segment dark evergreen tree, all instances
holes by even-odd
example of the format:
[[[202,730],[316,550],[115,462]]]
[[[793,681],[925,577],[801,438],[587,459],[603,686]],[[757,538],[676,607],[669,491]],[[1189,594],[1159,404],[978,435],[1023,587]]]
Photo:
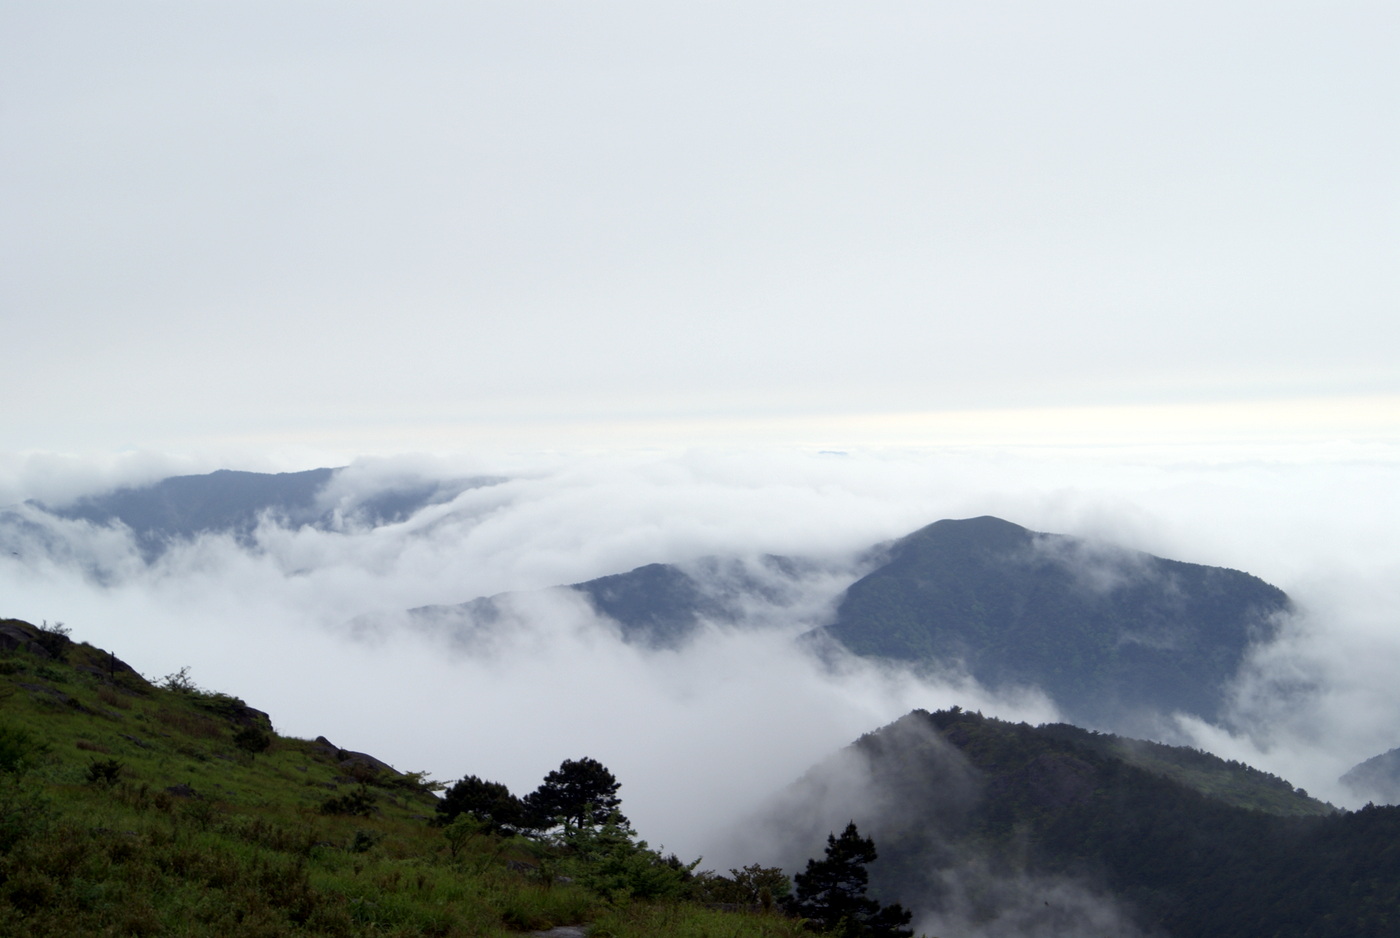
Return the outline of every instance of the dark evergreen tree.
[[[487,824],[489,830],[495,833],[513,833],[527,827],[525,806],[502,783],[483,780],[473,775],[465,777],[448,789],[436,807],[438,825],[446,825],[461,814],[466,813]]]
[[[616,794],[620,784],[608,769],[594,759],[586,758],[578,760],[565,760],[558,770],[551,771],[537,790],[526,797],[524,803],[530,827],[541,830],[563,823],[579,826],[596,826],[606,823],[622,803]],[[625,827],[628,820],[619,813],[616,818]]]
[[[866,895],[868,880],[866,866],[878,857],[872,838],[861,837],[853,820],[839,837],[829,834],[825,858],[809,860],[805,871],[794,876],[795,893],[786,904],[790,911],[813,922],[819,929],[850,938],[909,938],[913,931],[906,927],[913,916],[898,904],[883,906],[876,900]]]

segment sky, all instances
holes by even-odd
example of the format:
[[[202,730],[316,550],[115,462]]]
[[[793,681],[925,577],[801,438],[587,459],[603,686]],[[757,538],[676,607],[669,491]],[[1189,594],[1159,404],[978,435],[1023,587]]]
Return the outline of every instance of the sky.
[[[1163,556],[1248,570],[1286,589],[1303,610],[1278,645],[1255,656],[1237,691],[1244,732],[1184,724],[1197,744],[1271,770],[1341,803],[1337,774],[1400,741],[1394,662],[1400,661],[1400,175],[1400,9],[1391,3],[841,3],[13,2],[0,3],[0,506],[222,468],[282,471],[351,464],[361,485],[398,474],[508,477],[401,527],[336,533],[264,529],[258,552],[208,538],[145,568],[120,532],[64,530],[65,554],[0,562],[0,615],[60,621],[155,677],[188,665],[197,683],[243,695],[293,735],[318,736],[448,780],[472,771],[526,792],[564,757],[595,756],[618,772],[627,811],[651,842],[728,863],[703,802],[731,818],[845,743],[917,706],[963,705],[1034,723],[1055,713],[1035,692],[998,696],[952,676],[849,663],[836,675],[782,649],[808,621],[776,615],[771,632],[708,634],[682,655],[624,647],[586,608],[525,609],[490,658],[452,657],[430,635],[348,629],[353,617],[557,584],[714,553],[815,553],[835,560],[943,517],[994,514],[1038,530],[1102,537]]]
[[[1067,438],[1082,441],[1348,433],[1392,438],[1400,421],[1397,100],[1400,15],[1390,3],[919,3],[618,3],[136,2],[0,3],[0,311],[8,340],[0,450],[81,453],[279,454],[288,464],[375,453],[783,442],[817,446]]]

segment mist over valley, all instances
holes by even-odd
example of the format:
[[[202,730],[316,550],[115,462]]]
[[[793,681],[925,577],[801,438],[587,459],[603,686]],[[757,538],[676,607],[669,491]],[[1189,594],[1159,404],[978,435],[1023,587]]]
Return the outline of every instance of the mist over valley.
[[[1096,468],[1093,490],[1067,484],[1085,471],[1072,457],[1009,463],[972,454],[938,460],[800,456],[768,459],[697,455],[504,468],[392,461],[281,475],[218,472],[11,504],[0,516],[4,584],[16,617],[59,620],[163,674],[187,665],[203,685],[231,688],[273,715],[281,732],[346,740],[396,766],[450,779],[472,773],[524,790],[562,755],[598,757],[622,779],[628,815],[651,840],[719,869],[756,861],[792,866],[845,816],[868,819],[891,869],[951,870],[952,857],[983,870],[975,894],[1053,895],[1066,923],[1138,921],[1072,870],[1050,863],[1016,872],[995,855],[950,846],[937,862],[892,834],[874,806],[892,801],[855,777],[796,810],[811,829],[755,843],[753,832],[779,823],[774,798],[850,742],[913,711],[961,710],[1034,726],[1059,722],[1209,751],[1262,769],[1281,785],[1345,807],[1365,803],[1338,778],[1358,762],[1394,747],[1383,712],[1346,709],[1359,698],[1394,708],[1387,685],[1333,659],[1339,648],[1385,648],[1384,607],[1362,589],[1351,608],[1336,601],[1347,576],[1314,553],[1315,570],[1267,534],[1272,503],[1252,466],[1176,467],[1172,486],[1144,486],[1137,467]],[[873,883],[922,915],[977,916],[953,899],[969,883],[879,873]],[[928,810],[969,816],[973,803],[951,796]],[[1006,906],[1003,934],[1037,934]],[[1285,590],[1245,571],[1248,549]],[[1205,482],[1228,493],[1201,497]],[[1253,523],[1261,540],[1237,537]]]

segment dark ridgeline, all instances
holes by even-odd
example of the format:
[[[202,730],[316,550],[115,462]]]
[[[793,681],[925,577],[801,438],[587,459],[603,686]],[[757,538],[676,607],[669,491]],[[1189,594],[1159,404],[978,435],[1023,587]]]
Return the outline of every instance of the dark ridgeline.
[[[694,637],[704,622],[738,626],[746,621],[746,607],[755,602],[779,609],[798,600],[804,587],[803,579],[822,569],[819,563],[769,554],[750,559],[705,557],[683,565],[652,563],[624,572],[552,589],[570,589],[583,595],[593,609],[617,624],[623,642],[650,648],[678,648]],[[419,621],[452,629],[469,645],[474,628],[494,625],[502,619],[503,608],[522,593],[503,593],[458,604],[419,607],[409,611]]]
[[[1400,924],[1400,808],[1371,807],[1355,812],[1337,812],[1274,776],[1197,751],[1136,741],[1062,725],[1013,724],[954,709],[933,713],[917,711],[859,740],[845,753],[810,772],[768,818],[770,836],[808,841],[836,816],[852,819],[879,844],[881,860],[871,868],[871,890],[923,914],[937,913],[952,904],[982,901],[985,906],[962,912],[994,919],[1009,892],[1033,890],[1036,882],[1061,884],[1045,893],[1044,921],[1066,912],[1054,907],[1067,882],[1100,899],[1143,933],[1184,938],[1350,938],[1394,936]],[[832,818],[814,817],[812,796],[839,786],[838,779],[849,772],[855,756],[868,772],[869,784],[851,804],[826,806]]]
[[[291,473],[269,474],[221,469],[210,474],[170,477],[148,486],[123,488],[96,496],[85,497],[69,505],[45,509],[62,518],[85,520],[101,526],[119,522],[132,530],[147,559],[160,554],[170,542],[190,538],[206,532],[227,532],[244,537],[256,527],[259,516],[270,512],[296,525],[310,522],[316,516],[315,499],[337,470],[324,468]]]
[[[890,545],[886,561],[849,588],[827,633],[857,654],[907,661],[959,662],[980,682],[990,687],[1033,686],[1046,691],[1069,718],[1081,724],[1127,731],[1148,726],[1154,715],[1180,711],[1220,721],[1228,683],[1234,678],[1251,643],[1267,641],[1276,633],[1275,617],[1290,609],[1286,594],[1256,577],[1233,570],[1180,562],[1067,536],[1039,534],[994,517],[936,522]]]
[[[1357,798],[1380,804],[1391,804],[1400,803],[1400,749],[1392,749],[1386,752],[1366,760],[1346,772],[1339,780]]]
[[[866,551],[868,572],[846,590],[831,622],[807,635],[808,642],[831,638],[856,655],[962,669],[993,689],[1035,687],[1047,693],[1067,717],[1080,725],[1151,736],[1175,710],[1216,722],[1225,721],[1228,692],[1252,644],[1269,642],[1277,633],[1277,619],[1291,608],[1287,594],[1254,576],[1234,570],[1169,560],[1095,541],[1034,532],[994,517],[939,521],[890,544]],[[685,565],[654,564],[572,585],[601,614],[618,623],[623,641],[651,647],[677,647],[692,637],[702,621],[743,625],[745,603],[756,600],[779,609],[801,592],[802,578],[821,567],[812,560],[766,555],[748,563],[732,558],[704,558]],[[507,593],[452,606],[423,607],[411,611],[422,622],[457,630],[468,643],[474,628],[498,623]]]

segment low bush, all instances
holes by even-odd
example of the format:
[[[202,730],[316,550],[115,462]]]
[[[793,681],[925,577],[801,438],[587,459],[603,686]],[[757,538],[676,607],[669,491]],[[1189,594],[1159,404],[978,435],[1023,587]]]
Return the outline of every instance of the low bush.
[[[320,813],[327,815],[340,815],[368,817],[376,811],[376,797],[363,785],[357,789],[345,795],[326,799],[320,806]]]
[[[115,785],[119,780],[124,767],[122,763],[114,758],[104,760],[92,760],[87,767],[87,781],[91,784],[101,785],[109,788]]]

